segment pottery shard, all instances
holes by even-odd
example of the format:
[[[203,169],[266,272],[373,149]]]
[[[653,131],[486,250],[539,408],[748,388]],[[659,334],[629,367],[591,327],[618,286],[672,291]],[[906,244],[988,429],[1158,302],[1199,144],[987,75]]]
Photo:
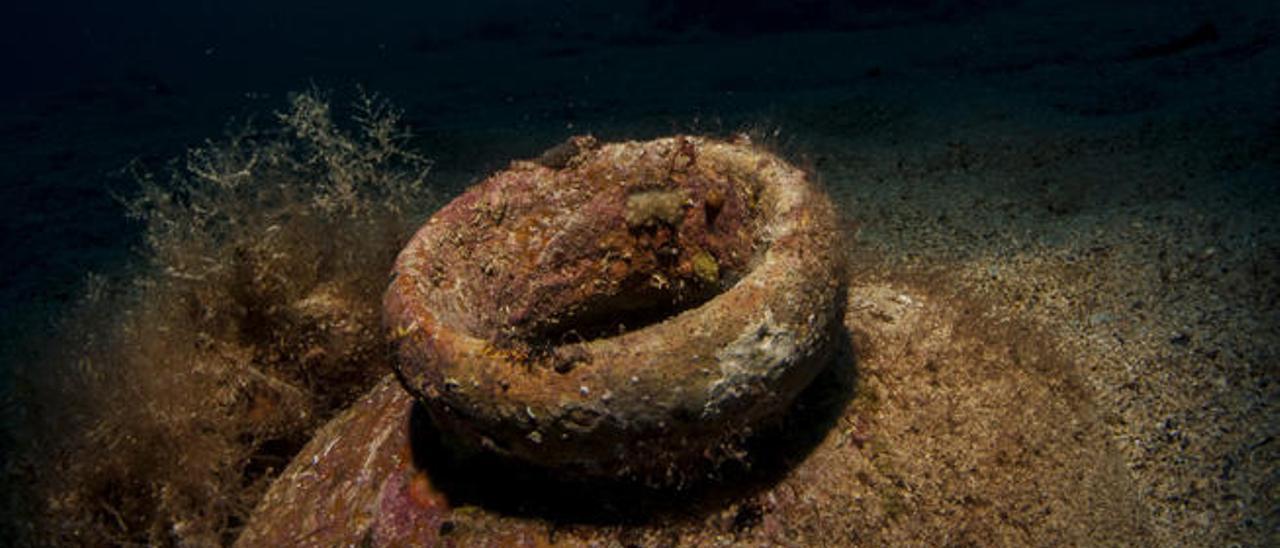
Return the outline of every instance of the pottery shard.
[[[422,400],[441,429],[460,441],[572,475],[633,477],[668,484],[718,460],[742,434],[782,410],[823,364],[840,303],[842,262],[833,207],[799,170],[756,146],[681,135],[653,141],[604,144],[578,137],[535,162],[516,162],[466,192],[432,216],[401,253],[384,304],[385,320],[399,354],[398,369],[408,389]]]

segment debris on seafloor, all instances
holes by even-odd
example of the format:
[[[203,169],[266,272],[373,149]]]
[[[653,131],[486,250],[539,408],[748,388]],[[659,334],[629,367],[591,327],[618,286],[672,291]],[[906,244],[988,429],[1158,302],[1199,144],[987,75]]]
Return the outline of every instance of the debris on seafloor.
[[[801,175],[776,158],[746,145],[679,136],[646,143],[602,145],[580,137],[556,153],[553,164],[517,162],[441,210],[401,255],[386,303],[388,331],[400,355],[399,370],[321,430],[273,484],[237,543],[241,546],[428,545],[678,545],[1111,544],[1148,538],[1143,509],[1072,369],[1047,335],[1009,317],[996,318],[946,279],[918,272],[890,282],[870,268],[846,274],[829,204],[799,178],[806,200],[792,202],[748,178],[773,173]],[[664,198],[643,198],[646,222],[628,222],[628,197],[641,192],[683,193],[679,218]],[[593,168],[603,158],[634,171]],[[541,176],[553,182],[540,195],[532,190]]]

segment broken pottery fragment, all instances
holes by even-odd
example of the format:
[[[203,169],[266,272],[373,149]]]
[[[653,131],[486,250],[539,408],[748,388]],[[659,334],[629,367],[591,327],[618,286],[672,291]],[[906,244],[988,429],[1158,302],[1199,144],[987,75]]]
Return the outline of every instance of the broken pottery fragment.
[[[683,483],[738,452],[737,444],[765,421],[778,416],[826,363],[841,305],[842,264],[834,207],[801,171],[750,142],[680,136],[649,141],[600,144],[590,137],[576,137],[534,161],[518,161],[469,190],[435,214],[400,253],[384,303],[385,320],[398,353],[398,374],[408,390],[424,404],[437,427],[454,443],[524,461],[567,477],[625,479],[662,487]]]

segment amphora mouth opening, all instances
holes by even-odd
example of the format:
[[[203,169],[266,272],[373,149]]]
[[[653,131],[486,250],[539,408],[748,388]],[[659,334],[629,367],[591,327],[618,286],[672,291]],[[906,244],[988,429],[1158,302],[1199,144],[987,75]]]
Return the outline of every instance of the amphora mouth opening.
[[[843,264],[836,240],[836,216],[828,199],[798,169],[750,143],[680,136],[650,141],[600,144],[590,137],[576,137],[533,161],[518,161],[464,193],[432,217],[399,255],[384,305],[386,321],[399,355],[397,369],[407,388],[423,401],[442,430],[463,441],[574,475],[640,477],[657,484],[733,452],[730,445],[762,420],[780,413],[821,368],[837,313]]]

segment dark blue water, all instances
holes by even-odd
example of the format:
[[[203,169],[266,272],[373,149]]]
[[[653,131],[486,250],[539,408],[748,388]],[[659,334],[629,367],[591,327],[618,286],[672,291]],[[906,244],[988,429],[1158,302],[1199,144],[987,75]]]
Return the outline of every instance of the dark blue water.
[[[348,95],[357,83],[392,99],[424,137],[455,139],[459,129],[545,134],[548,140],[583,131],[617,135],[689,129],[717,132],[751,123],[786,125],[777,113],[823,95],[905,95],[917,102],[1000,102],[994,94],[1009,93],[1009,101],[1055,102],[1082,115],[1140,113],[1180,93],[1177,71],[1224,62],[1257,66],[1213,92],[1240,95],[1239,109],[1263,108],[1266,88],[1247,98],[1250,79],[1274,77],[1274,69],[1255,64],[1274,39],[1265,16],[1275,8],[1243,6],[1217,14],[1210,3],[1157,3],[1116,8],[1107,3],[986,1],[834,2],[632,0],[606,3],[485,0],[463,4],[407,2],[74,2],[11,2],[0,20],[5,85],[0,90],[0,146],[5,150],[3,300],[11,312],[74,294],[69,288],[85,270],[110,269],[133,241],[109,189],[128,194],[131,183],[112,174],[134,158],[157,164],[222,131],[231,118],[266,117],[283,105],[286,93],[314,86]],[[429,151],[443,170],[472,172],[546,144],[504,138]],[[1177,57],[1165,73],[1134,71],[1130,66]],[[991,88],[960,97],[950,84],[958,80]]]

